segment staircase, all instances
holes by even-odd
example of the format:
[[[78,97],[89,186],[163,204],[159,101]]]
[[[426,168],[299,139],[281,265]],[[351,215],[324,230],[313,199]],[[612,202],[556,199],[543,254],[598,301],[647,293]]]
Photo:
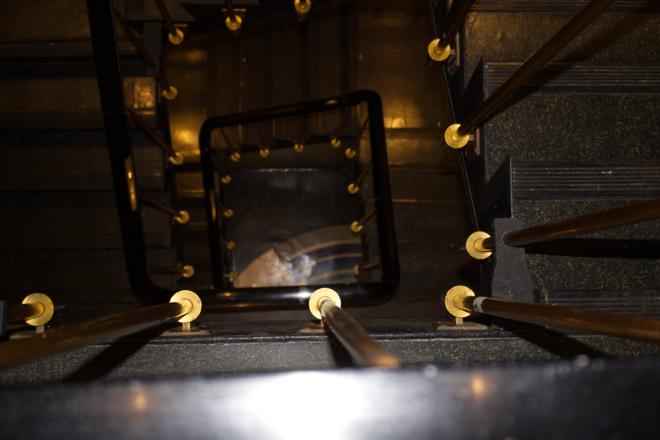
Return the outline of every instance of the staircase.
[[[477,203],[481,229],[492,231],[494,218],[513,218],[521,226],[534,226],[658,197],[660,177],[659,118],[657,110],[660,99],[660,62],[656,45],[660,34],[660,8],[656,1],[616,1],[549,65],[515,96],[507,107],[485,124],[479,131],[477,140],[466,154]],[[660,256],[660,221],[651,221],[571,239],[567,239],[526,247],[526,262],[534,291],[532,295],[539,302],[657,316],[660,285],[657,269]],[[485,0],[475,4],[460,35],[459,56],[454,60],[452,81],[458,121],[485,99],[587,2],[537,2]],[[487,274],[482,289],[489,290],[490,281]],[[529,298],[529,292],[520,292],[521,298]],[[484,263],[487,272],[492,263]]]
[[[2,27],[0,93],[3,97],[0,112],[0,201],[3,221],[0,236],[0,284],[3,297],[15,304],[29,291],[46,291],[59,306],[59,319],[80,320],[112,310],[122,310],[136,305],[127,278],[108,152],[99,103],[99,96],[86,12],[79,2],[45,2],[37,9],[34,2],[13,2],[3,6]],[[151,126],[164,133],[162,121],[166,119],[158,94],[158,85],[132,45],[122,36],[118,43],[124,70],[124,88],[126,103]],[[172,198],[172,182],[163,153],[140,129],[134,128],[130,133],[135,153],[138,186],[143,193],[166,202]],[[165,266],[177,265],[171,218],[146,207],[143,218],[150,264]],[[143,29],[145,43],[153,39],[160,42],[161,26],[145,23]],[[147,45],[154,59],[159,59],[160,44]],[[164,276],[158,281],[173,288],[174,277]],[[30,25],[15,27],[19,16]]]

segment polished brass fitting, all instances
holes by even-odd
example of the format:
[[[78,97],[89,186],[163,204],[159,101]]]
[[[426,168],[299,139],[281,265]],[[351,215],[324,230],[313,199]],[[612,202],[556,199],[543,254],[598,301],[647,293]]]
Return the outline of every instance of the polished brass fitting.
[[[133,159],[131,155],[125,159],[126,179],[127,186],[128,190],[128,194],[130,206],[132,211],[136,211],[138,206],[138,202],[137,191],[135,180],[135,173],[133,165]]]
[[[193,277],[195,273],[195,268],[191,265],[184,265],[180,267],[180,274],[182,278],[184,278],[188,279]]]
[[[492,249],[489,249],[484,246],[484,240],[491,238],[489,234],[483,231],[476,231],[469,235],[466,241],[466,250],[469,255],[474,258],[478,260],[483,260],[489,258],[492,254]]]
[[[175,166],[182,165],[184,162],[184,157],[182,153],[180,152],[175,152],[174,154],[168,157],[168,162],[169,162],[173,165],[177,165]]]
[[[180,45],[182,42],[185,36],[183,31],[179,28],[175,28],[175,34],[171,33],[168,34],[168,39],[171,44],[176,45]]]
[[[270,154],[270,149],[265,147],[261,148],[260,147],[259,154],[262,158],[268,158]]]
[[[230,155],[230,160],[233,162],[239,162],[241,158],[241,156],[239,152],[232,152]]]
[[[180,210],[179,212],[178,210],[178,215],[174,217],[175,221],[180,224],[184,224],[188,223],[190,219],[190,215],[188,211],[184,210]]]
[[[297,153],[299,154],[303,152],[304,148],[304,144],[302,143],[295,143],[293,147],[293,150]]]
[[[452,50],[450,45],[442,46],[440,44],[440,38],[436,38],[429,43],[427,47],[427,52],[430,58],[435,61],[440,62],[446,61],[452,54]]]
[[[353,232],[355,234],[361,234],[364,230],[364,226],[358,221],[353,221],[350,226],[351,232]]]
[[[347,187],[347,191],[351,194],[357,194],[359,191],[359,186],[355,185],[354,183],[350,183]]]
[[[309,300],[308,306],[311,313],[316,319],[321,320],[323,319],[321,308],[323,301],[331,301],[336,307],[341,308],[341,299],[338,293],[332,289],[328,288],[320,288],[313,292]]]
[[[294,7],[296,11],[299,15],[306,15],[311,9],[311,0],[294,0]]]
[[[347,148],[345,151],[345,156],[347,159],[351,159],[355,157],[357,153],[355,149],[351,148]]]
[[[237,246],[235,242],[233,241],[229,241],[225,243],[225,245],[226,249],[232,251],[230,250],[235,250]]]
[[[450,147],[454,149],[460,149],[466,146],[471,139],[471,137],[469,134],[463,135],[459,134],[460,124],[456,123],[449,126],[444,133],[444,137],[446,144]]]
[[[331,145],[333,149],[337,149],[341,147],[341,140],[337,137],[332,137],[330,141],[330,145]]]
[[[462,307],[463,300],[468,297],[474,297],[475,295],[471,289],[462,285],[458,285],[451,288],[446,294],[444,301],[447,311],[454,317],[462,319],[471,315],[471,313]]]
[[[170,101],[174,100],[178,95],[178,91],[176,87],[169,85],[168,89],[163,89],[161,92],[161,96],[166,99]]]
[[[178,303],[183,307],[184,314],[178,318],[178,322],[183,324],[190,323],[197,319],[201,313],[202,309],[202,302],[199,296],[195,292],[188,290],[182,290],[175,293],[170,299],[170,303]]]
[[[230,175],[224,175],[221,179],[221,183],[227,185],[231,183],[232,179]]]
[[[231,208],[227,208],[222,211],[222,215],[226,218],[231,218],[234,216],[235,212]]]
[[[234,32],[237,31],[241,28],[242,24],[242,19],[239,15],[235,15],[235,20],[232,20],[230,16],[226,16],[225,22],[226,26],[229,30]]]
[[[38,310],[38,314],[29,317],[24,321],[29,325],[35,327],[41,327],[48,323],[52,319],[54,312],[54,305],[51,299],[45,293],[33,293],[22,299],[22,304],[31,304]]]

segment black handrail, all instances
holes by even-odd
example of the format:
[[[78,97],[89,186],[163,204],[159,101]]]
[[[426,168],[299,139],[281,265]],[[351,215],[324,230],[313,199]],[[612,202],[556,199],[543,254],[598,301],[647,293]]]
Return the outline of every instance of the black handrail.
[[[522,66],[493,93],[470,115],[461,123],[456,123],[449,126],[445,133],[445,139],[448,145],[453,148],[462,148],[468,143],[473,132],[504,106],[507,102],[519,89],[523,87],[553,58],[565,47],[585,28],[609,6],[614,0],[593,0],[556,33],[548,42],[525,61]]]
[[[244,288],[233,288],[223,276],[221,269],[227,267],[226,255],[219,245],[222,241],[222,227],[215,182],[213,155],[215,151],[211,144],[211,135],[214,130],[238,125],[340,109],[366,102],[368,109],[372,170],[374,186],[374,206],[376,214],[377,232],[381,263],[383,267],[381,281],[359,284],[345,284],[327,286],[342,291],[342,298],[348,302],[371,302],[386,299],[397,290],[399,279],[399,266],[392,207],[381,101],[377,93],[370,91],[358,91],[350,94],[319,100],[210,118],[205,121],[200,130],[199,144],[207,213],[210,249],[214,286],[218,293],[212,303],[222,307],[246,308],[255,305],[263,305],[293,307],[304,307],[311,296],[311,291],[304,286]]]
[[[91,37],[102,111],[115,191],[125,257],[130,285],[141,303],[146,304],[161,302],[170,297],[170,292],[155,285],[149,277],[146,260],[145,241],[139,204],[137,202],[134,163],[127,119],[123,85],[114,23],[112,3],[110,0],[87,0],[87,8],[90,26]]]

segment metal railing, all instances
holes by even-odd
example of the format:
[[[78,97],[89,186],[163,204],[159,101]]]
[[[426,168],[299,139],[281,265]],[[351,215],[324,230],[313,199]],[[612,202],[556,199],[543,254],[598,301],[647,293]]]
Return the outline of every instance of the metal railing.
[[[427,53],[432,60],[440,62],[448,60],[455,51],[451,46],[455,39],[468,14],[475,0],[455,0],[450,11],[445,29],[441,35],[431,41],[427,48]]]
[[[344,300],[351,302],[364,302],[384,299],[393,294],[398,286],[399,272],[398,256],[395,236],[381,102],[377,94],[370,91],[361,91],[345,95],[302,103],[211,118],[205,121],[200,131],[200,154],[205,194],[211,261],[215,289],[222,292],[215,299],[215,303],[241,304],[258,303],[276,304],[282,306],[299,307],[307,303],[311,294],[310,290],[304,286],[239,288],[233,287],[231,282],[232,274],[223,244],[230,241],[225,235],[226,228],[224,224],[226,217],[223,213],[229,208],[223,204],[223,184],[216,188],[216,172],[223,179],[230,174],[224,169],[217,169],[213,157],[215,153],[225,154],[229,160],[235,163],[240,160],[240,153],[259,152],[265,145],[236,145],[227,138],[224,128],[346,108],[366,102],[368,110],[368,120],[362,123],[356,136],[342,136],[340,132],[321,136],[310,136],[304,141],[281,141],[268,143],[268,149],[291,148],[300,145],[309,145],[317,142],[329,144],[334,148],[333,139],[341,146],[344,138],[353,139],[353,143],[347,149],[353,148],[357,155],[357,147],[362,131],[368,129],[370,134],[371,160],[370,168],[372,173],[374,193],[374,207],[359,220],[353,228],[363,232],[365,223],[373,218],[375,222],[382,276],[378,282],[360,283],[328,287],[342,290]],[[212,146],[212,133],[217,130],[224,140],[226,147],[220,150]],[[236,161],[231,158],[237,154]]]
[[[356,364],[365,367],[398,368],[400,364],[399,360],[391,353],[371,338],[363,327],[341,308],[341,299],[337,292],[328,288],[322,288],[315,291],[309,299],[309,308],[311,313],[316,319],[321,320],[327,325],[326,329],[332,332],[350,354]]]
[[[114,9],[114,14],[116,19],[128,37],[132,44],[140,54],[145,64],[153,71],[155,76],[158,80],[161,87],[161,96],[168,100],[174,100],[178,94],[178,90],[168,82],[163,72],[158,70],[156,64],[145,48],[140,38],[135,31],[126,21],[121,13],[116,9]]]
[[[460,149],[466,146],[473,136],[474,131],[500,110],[519,89],[523,87],[551,60],[564,48],[585,28],[609,6],[614,0],[593,0],[557,32],[548,42],[525,61],[516,72],[512,75],[474,111],[460,123],[454,123],[447,128],[444,135],[445,141],[451,148]]]
[[[583,331],[619,337],[644,340],[654,342],[660,342],[660,320],[637,317],[544,304],[534,304],[512,301],[481,296],[476,296],[472,290],[465,286],[455,286],[446,293],[445,300],[445,307],[452,316],[462,319],[475,313],[514,320],[536,325],[546,326],[550,328],[577,331]]]
[[[553,240],[568,238],[637,223],[649,221],[660,218],[660,199],[646,201],[588,214],[556,222],[531,227],[505,233],[502,237],[503,243],[508,246],[521,247]],[[493,240],[488,233],[481,231],[476,231],[467,238],[466,245],[467,252],[476,259],[484,259],[489,257],[495,249]]]
[[[168,10],[163,0],[155,0],[160,13],[166,27],[168,31],[168,39],[172,45],[177,45],[181,44],[184,38],[184,32],[179,28],[175,26],[172,20]]]
[[[182,324],[183,331],[190,331],[190,324],[201,314],[202,304],[200,298],[192,291],[183,290],[174,294],[168,303],[159,304],[124,313],[120,313],[100,318],[81,324],[62,327],[50,331],[47,338],[35,337],[23,339],[12,340],[0,343],[0,369],[17,366],[52,356],[56,354],[74,349],[128,335],[169,322],[177,321]]]

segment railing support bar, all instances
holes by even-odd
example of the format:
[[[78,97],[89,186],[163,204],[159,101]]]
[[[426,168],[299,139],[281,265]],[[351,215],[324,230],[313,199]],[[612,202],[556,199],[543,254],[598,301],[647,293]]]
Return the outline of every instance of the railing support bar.
[[[397,368],[401,365],[399,360],[391,353],[371,338],[365,330],[347,313],[341,309],[341,300],[336,291],[326,288],[322,288],[315,291],[310,298],[309,307],[313,316],[323,321],[351,355],[354,360],[358,365],[366,367]]]

